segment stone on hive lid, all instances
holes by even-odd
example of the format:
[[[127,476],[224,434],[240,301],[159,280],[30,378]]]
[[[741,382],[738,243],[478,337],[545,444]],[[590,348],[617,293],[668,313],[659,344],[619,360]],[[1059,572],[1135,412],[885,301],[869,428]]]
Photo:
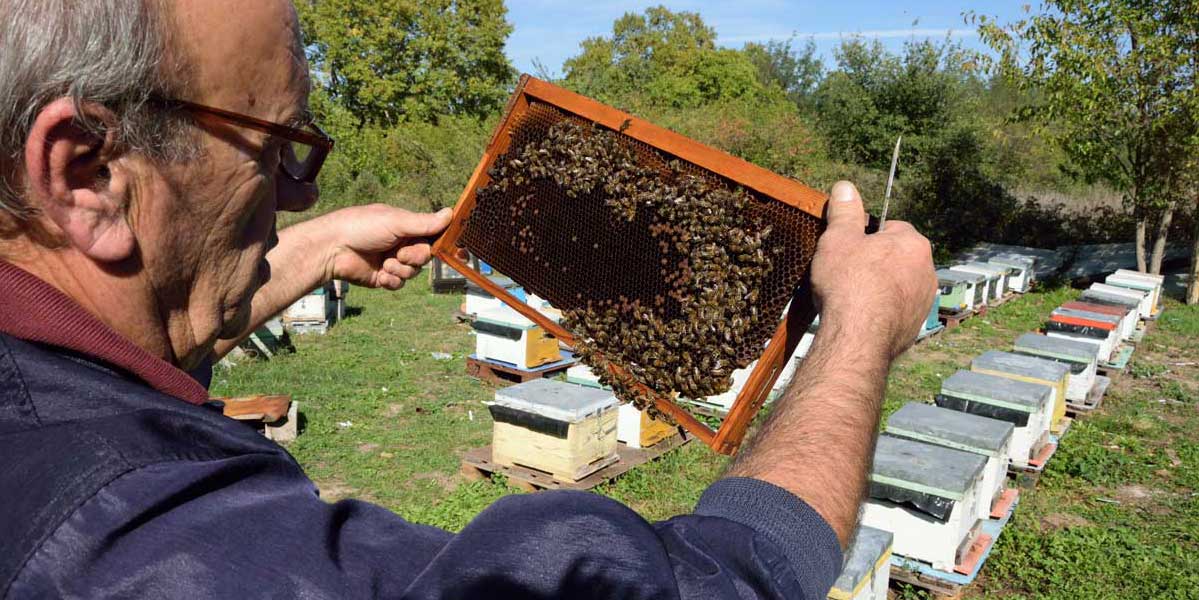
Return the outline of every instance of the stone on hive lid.
[[[955,397],[1014,409],[1030,413],[1037,412],[1052,398],[1053,390],[1050,386],[1022,381],[973,371],[959,370],[942,382],[942,393]]]
[[[987,455],[997,457],[1011,438],[1014,428],[1013,423],[915,402],[906,405],[891,415],[887,422],[887,432],[895,435]]]
[[[1073,362],[1086,363],[1096,360],[1099,347],[1091,343],[1059,337],[1052,337],[1034,333],[1026,333],[1015,340],[1014,348],[1018,351],[1031,353]]]
[[[856,589],[860,582],[873,572],[880,558],[892,547],[893,536],[891,532],[863,525],[859,528],[847,553],[843,568],[833,587],[836,589],[848,591]]]
[[[511,409],[540,415],[553,420],[574,423],[581,421],[591,415],[617,406],[618,402],[612,392],[543,378],[539,378],[523,383],[505,388],[496,391],[494,403]]]
[[[966,495],[986,464],[987,458],[978,454],[886,435],[878,437],[870,480],[875,482],[955,500],[962,500]]]
[[[1069,367],[1051,360],[1011,353],[991,350],[977,357],[972,362],[972,368],[982,370],[1001,372],[1049,381],[1058,381],[1066,377],[1069,373]]]

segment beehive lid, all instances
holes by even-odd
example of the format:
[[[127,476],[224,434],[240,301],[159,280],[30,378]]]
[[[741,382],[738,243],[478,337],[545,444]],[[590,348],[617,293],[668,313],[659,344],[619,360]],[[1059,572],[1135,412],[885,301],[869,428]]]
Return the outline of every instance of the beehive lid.
[[[1119,325],[1121,318],[1113,315],[1105,314],[1094,312],[1059,307],[1051,313],[1051,320],[1073,324],[1084,324],[1087,326],[1105,326],[1106,329],[1113,329]]]
[[[874,455],[871,481],[913,491],[961,501],[966,495],[986,464],[986,457],[973,453],[882,434],[878,439]]]
[[[960,370],[943,381],[941,391],[945,394],[960,398],[1031,413],[1039,411],[1052,397],[1053,389],[1048,386],[972,371]]]
[[[1098,348],[1096,344],[1058,337],[1053,337],[1032,333],[1028,333],[1019,337],[1013,345],[1016,351],[1045,356],[1077,363],[1089,363],[1097,360]]]
[[[1116,295],[1141,299],[1149,295],[1151,291],[1104,283],[1093,283],[1089,289],[1095,291]]]
[[[967,266],[989,273],[999,276],[1000,275],[1005,275],[1010,272],[1011,268],[1003,265],[994,264],[990,262],[972,261],[965,264]]]
[[[1119,274],[1115,274],[1105,277],[1105,283],[1139,290],[1152,291],[1158,287],[1157,283],[1143,278]]]
[[[1123,306],[1113,306],[1109,304],[1096,303],[1085,300],[1070,301],[1062,304],[1061,308],[1099,313],[1115,316],[1116,318],[1121,319],[1129,312]]]
[[[998,456],[1011,438],[1014,428],[1012,423],[921,403],[912,402],[906,405],[891,415],[887,421],[886,431],[893,435],[989,456]]]
[[[594,388],[601,388],[598,375],[594,372],[592,368],[583,364],[578,364],[567,369],[566,374],[566,378],[567,382]]]
[[[1022,269],[1031,270],[1035,268],[1035,259],[1030,257],[1013,255],[999,255],[988,259],[988,262],[993,264]]]
[[[971,283],[978,283],[986,280],[985,276],[977,273],[964,272],[946,268],[947,269],[938,269],[936,273],[939,283],[943,285],[953,285]]]
[[[484,310],[479,312],[476,317],[476,321],[509,328],[526,330],[535,327],[536,324],[511,308],[505,305]],[[545,313],[547,317],[556,322],[559,319],[551,313]]]
[[[999,273],[988,269],[983,269],[966,265],[956,265],[950,268],[951,271],[962,273],[972,273],[977,275],[979,279],[975,281],[986,281],[999,277]]]
[[[501,276],[492,276],[487,278],[501,288],[509,290],[520,286],[510,278]],[[475,282],[468,280],[466,284],[467,291],[480,295],[491,295]]]
[[[1139,308],[1140,301],[1130,296],[1104,292],[1092,289],[1084,291],[1081,296],[1084,301],[1097,302],[1124,307],[1130,311]]]
[[[857,589],[860,583],[873,572],[880,561],[892,548],[893,536],[891,532],[867,526],[860,526],[846,555],[843,568],[832,588],[850,593]]]
[[[1158,275],[1125,269],[1119,269],[1113,274],[1124,276],[1138,277],[1155,282],[1159,285],[1164,284],[1165,278],[1163,275]]]
[[[496,390],[494,403],[511,409],[540,415],[547,418],[571,423],[578,422],[594,414],[617,406],[617,400],[612,392],[543,378]]]
[[[1016,375],[1053,382],[1062,381],[1069,373],[1069,367],[1051,360],[992,350],[984,353],[972,361],[972,369],[1009,373]]]

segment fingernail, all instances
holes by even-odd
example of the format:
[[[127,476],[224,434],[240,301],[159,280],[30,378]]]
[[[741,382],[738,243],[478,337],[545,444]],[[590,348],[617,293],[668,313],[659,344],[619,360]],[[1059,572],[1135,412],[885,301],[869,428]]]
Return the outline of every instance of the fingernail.
[[[854,189],[852,185],[846,182],[839,182],[833,186],[831,194],[831,199],[838,202],[851,202],[855,200],[854,195]]]
[[[446,207],[437,212],[438,217],[446,217],[452,215],[453,209],[450,207]]]

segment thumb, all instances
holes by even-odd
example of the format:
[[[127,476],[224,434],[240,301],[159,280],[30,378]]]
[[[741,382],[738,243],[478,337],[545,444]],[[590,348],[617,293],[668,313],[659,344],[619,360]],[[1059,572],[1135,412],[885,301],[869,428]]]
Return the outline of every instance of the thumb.
[[[860,234],[865,230],[867,223],[867,217],[860,194],[854,185],[847,181],[838,181],[832,188],[826,210],[828,227],[829,230],[853,230]]]
[[[452,208],[446,207],[435,213],[415,213],[406,211],[397,224],[397,233],[400,237],[419,238],[431,237],[439,234],[447,227],[451,220],[453,212]]]

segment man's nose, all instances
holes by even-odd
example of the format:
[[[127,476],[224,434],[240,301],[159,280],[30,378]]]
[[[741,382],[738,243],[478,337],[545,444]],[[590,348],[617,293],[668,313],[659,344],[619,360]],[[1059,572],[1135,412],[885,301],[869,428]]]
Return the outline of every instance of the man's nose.
[[[314,205],[319,200],[319,188],[317,184],[299,182],[282,175],[276,177],[277,187],[277,210],[284,211],[298,212],[306,210]]]

